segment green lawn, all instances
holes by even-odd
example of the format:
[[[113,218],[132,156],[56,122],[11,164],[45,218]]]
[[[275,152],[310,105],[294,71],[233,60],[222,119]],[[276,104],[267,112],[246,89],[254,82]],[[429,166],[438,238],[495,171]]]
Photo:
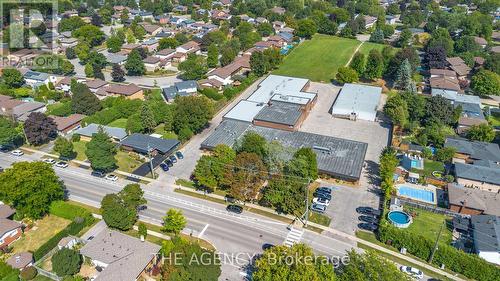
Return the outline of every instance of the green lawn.
[[[117,159],[118,169],[124,172],[126,172],[130,173],[144,163],[129,156],[129,152],[121,151],[123,150],[118,150],[118,151],[115,157]]]
[[[48,215],[43,218],[35,222],[34,226],[29,230],[25,231],[22,237],[18,240],[11,244],[13,248],[13,252],[20,252],[29,251],[33,252],[64,228],[71,223],[70,221],[53,215]]]
[[[163,123],[156,127],[154,133],[162,135],[162,138],[167,139],[178,139],[177,135],[172,131],[166,131],[164,127],[165,126],[164,123]]]
[[[74,150],[77,153],[76,160],[83,161],[87,159],[85,152],[87,142],[81,141],[77,141],[79,142],[73,142]]]
[[[443,224],[445,224],[440,239],[440,243],[447,244],[451,243],[452,239],[452,234],[450,230],[446,225],[446,221],[451,219],[443,214],[434,213],[420,209],[412,208],[407,208],[404,210],[410,214],[414,215],[413,222],[405,231],[409,231],[417,235],[421,235],[435,241],[438,235],[440,229]]]
[[[315,35],[312,39],[304,42],[295,48],[284,60],[280,68],[273,72],[274,74],[298,77],[308,78],[314,81],[322,81],[327,82],[334,78],[338,68],[345,65],[353,54],[360,42],[356,40],[325,35]]]
[[[128,119],[126,118],[122,118],[118,119],[108,124],[107,126],[114,127],[122,128],[126,128],[127,122]]]
[[[360,47],[359,52],[364,54],[367,56],[372,49],[376,49],[380,51],[381,52],[384,47],[389,46],[387,45],[381,44],[369,42],[366,42]]]
[[[424,159],[424,168],[423,170],[419,170],[414,168],[412,168],[412,172],[418,173],[419,174],[423,176],[428,176],[432,175],[432,172],[435,171],[439,171],[443,173],[445,170],[443,163],[439,162],[440,161],[435,161],[427,159]]]

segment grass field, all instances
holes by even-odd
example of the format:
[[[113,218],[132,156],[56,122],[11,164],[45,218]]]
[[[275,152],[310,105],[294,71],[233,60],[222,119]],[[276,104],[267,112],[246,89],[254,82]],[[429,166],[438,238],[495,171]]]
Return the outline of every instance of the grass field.
[[[273,72],[274,74],[298,77],[308,78],[314,81],[322,81],[327,82],[334,78],[338,68],[345,65],[353,54],[360,42],[356,40],[325,35],[315,35],[313,39],[303,42],[292,51],[284,60],[280,68]]]
[[[107,126],[114,127],[122,128],[126,128],[127,122],[128,119],[124,118],[119,118],[121,119],[118,119],[108,124]]]
[[[360,47],[359,51],[367,56],[372,49],[376,49],[380,51],[387,45],[374,43],[370,42],[366,42]]]
[[[33,228],[25,232],[23,236],[18,240],[12,244],[14,252],[34,251],[60,231],[70,224],[70,221],[56,216],[50,215],[46,215],[43,219],[36,221],[36,222]]]
[[[419,174],[422,176],[431,176],[433,171],[440,171],[442,174],[445,170],[443,163],[439,162],[440,161],[435,161],[427,159],[424,159],[424,168],[423,170],[419,170],[414,168],[411,169],[411,171]]]
[[[115,157],[117,160],[118,169],[122,171],[130,173],[143,164],[143,163],[129,156],[128,152],[127,152],[119,150],[118,151]]]
[[[87,159],[85,152],[87,142],[81,141],[77,141],[79,142],[73,142],[74,150],[77,153],[76,160],[83,161]]]
[[[425,237],[435,241],[438,235],[440,229],[443,224],[445,224],[447,219],[450,219],[443,214],[439,214],[419,209],[406,208],[405,212],[406,211],[411,214],[415,214],[413,222],[405,231],[409,231],[417,235],[421,235]],[[445,226],[441,234],[439,242],[445,244],[451,243],[452,239],[452,234],[450,230]]]

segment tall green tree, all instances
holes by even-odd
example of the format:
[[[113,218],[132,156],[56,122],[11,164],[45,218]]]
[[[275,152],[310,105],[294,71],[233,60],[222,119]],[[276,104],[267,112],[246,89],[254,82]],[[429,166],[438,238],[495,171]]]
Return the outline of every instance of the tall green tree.
[[[115,157],[117,151],[116,146],[109,137],[100,126],[98,133],[94,134],[91,141],[86,144],[86,148],[85,153],[87,157],[91,164],[92,169],[97,170],[101,170],[107,172],[112,170],[116,168],[117,161]]]
[[[207,72],[207,64],[205,59],[201,56],[194,54],[189,54],[187,59],[179,64],[179,70],[182,71],[181,78],[187,80],[199,80],[203,78]]]
[[[500,95],[500,75],[488,70],[481,70],[472,77],[471,86],[474,91],[477,95],[483,96],[494,95]]]
[[[231,148],[225,145],[217,145],[214,150],[213,155],[204,155],[198,160],[197,164],[193,173],[199,185],[210,188],[213,190],[219,187],[220,184],[224,182],[225,170],[231,168],[233,163],[236,156],[236,152]]]
[[[14,121],[7,119],[6,117],[0,116],[0,146],[10,146],[18,144],[21,144],[23,138],[22,133],[18,130],[16,125]]]
[[[53,201],[62,200],[64,197],[64,189],[62,183],[50,165],[42,162],[18,162],[13,164],[11,168],[5,169],[3,173],[0,173],[0,200],[16,209],[16,211],[20,217],[27,217],[35,219],[41,218],[49,211],[50,205]]]
[[[225,185],[230,187],[230,194],[238,200],[247,201],[255,200],[264,182],[267,173],[266,168],[260,157],[257,154],[253,153],[242,152],[236,156],[235,162],[234,166],[228,169],[225,178]]]
[[[357,71],[353,69],[350,67],[339,67],[339,68],[335,77],[337,81],[338,82],[342,84],[346,83],[350,83],[359,81],[359,77]]]
[[[59,276],[63,277],[64,276],[69,276],[77,274],[80,270],[81,265],[83,260],[79,252],[75,250],[67,248],[63,248],[58,251],[51,257],[52,267],[53,271]]]
[[[307,183],[303,180],[281,174],[277,174],[272,176],[264,190],[263,195],[263,200],[270,203],[276,211],[280,213],[293,214],[299,217],[304,212],[305,206],[305,191]]]
[[[253,72],[258,76],[262,76],[268,72],[270,68],[270,66],[269,62],[263,52],[257,51],[253,52],[250,58],[250,65]]]
[[[187,223],[186,219],[183,215],[181,210],[174,209],[172,208],[167,211],[166,215],[163,219],[164,223],[163,224],[162,231],[167,232],[171,232],[177,234],[178,234],[183,230]]]
[[[394,86],[399,89],[403,90],[403,91],[412,93],[416,93],[417,91],[415,83],[412,79],[412,73],[411,66],[408,60],[409,59],[405,59],[400,67],[397,72],[395,77]]]
[[[137,219],[137,213],[136,209],[128,207],[125,202],[116,194],[108,194],[103,197],[101,204],[102,217],[108,227],[114,228],[125,231],[131,229],[135,223]]]
[[[23,75],[21,74],[19,70],[12,68],[7,68],[2,70],[2,81],[9,87],[14,88],[18,88],[22,86],[25,82]]]
[[[24,124],[24,132],[29,143],[33,145],[40,145],[48,142],[57,136],[57,126],[55,122],[44,114],[40,112],[31,112]]]
[[[127,71],[127,74],[131,76],[139,76],[144,75],[146,71],[144,63],[141,56],[137,50],[136,48],[129,53],[127,60],[124,66]]]
[[[364,77],[368,79],[374,80],[382,77],[382,76],[384,69],[384,61],[382,56],[378,50],[374,49],[372,49],[369,54],[367,59],[366,66],[364,73]]]
[[[362,76],[364,73],[366,65],[366,59],[364,54],[359,52],[356,52],[356,53],[353,57],[352,61],[350,62],[349,67],[350,67],[355,70],[358,74],[358,76]]]
[[[146,102],[144,102],[141,107],[141,114],[140,112],[142,125],[143,130],[147,133],[149,133],[153,132],[157,124],[156,123],[152,109],[150,103]]]
[[[384,112],[392,121],[395,125],[403,126],[407,124],[409,118],[408,105],[403,96],[398,94],[388,99],[384,107]]]
[[[74,147],[72,142],[67,139],[63,137],[59,136],[54,143],[54,151],[58,153],[59,153],[60,157],[71,159],[76,157],[76,152],[74,151]]]
[[[177,97],[174,102],[175,108],[174,112],[173,127],[174,131],[178,133],[183,129],[189,129],[193,133],[197,133],[206,126],[211,119],[214,113],[214,107],[212,101],[206,97],[202,96],[187,96],[185,97]]]
[[[71,100],[71,108],[73,113],[77,113],[87,115],[91,115],[102,109],[102,106],[100,101],[90,90],[85,84],[75,82],[71,83],[71,90],[73,94]]]
[[[125,80],[124,75],[125,77],[125,73],[121,66],[118,64],[113,64],[112,69],[111,75],[113,82],[122,82]]]
[[[309,19],[302,19],[297,22],[297,28],[294,32],[296,36],[303,37],[301,38],[311,39],[314,34],[318,32],[318,28],[316,24],[313,20]]]
[[[139,206],[143,205],[147,203],[146,199],[144,199],[144,192],[141,188],[139,184],[127,184],[118,194],[119,198],[122,200],[126,207],[131,208],[137,210]]]
[[[467,132],[467,138],[470,140],[474,141],[491,142],[494,140],[496,135],[494,130],[493,127],[488,124],[482,124],[478,125],[473,125]]]
[[[370,42],[379,43],[384,43],[384,32],[380,29],[376,29],[371,35],[369,40]]]
[[[208,47],[207,62],[207,66],[211,68],[217,67],[219,59],[218,58],[219,54],[217,46],[213,43]]]
[[[261,159],[265,159],[268,153],[267,148],[267,143],[265,138],[255,132],[247,132],[236,145],[237,149],[236,149],[238,153],[246,152],[249,153],[254,153],[258,155]]]

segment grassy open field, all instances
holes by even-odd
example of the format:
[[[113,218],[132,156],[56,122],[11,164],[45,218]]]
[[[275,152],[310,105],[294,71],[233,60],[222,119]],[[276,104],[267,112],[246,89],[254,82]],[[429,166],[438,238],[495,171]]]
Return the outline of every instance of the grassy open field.
[[[419,209],[414,208],[406,208],[405,210],[410,214],[415,215],[413,218],[413,223],[404,231],[409,231],[417,235],[421,235],[430,239],[435,240],[437,237],[440,229],[443,224],[445,225],[443,228],[439,242],[445,244],[451,243],[452,239],[452,234],[450,230],[446,226],[447,220],[451,219],[450,218],[442,214],[435,213]]]
[[[79,142],[73,142],[74,150],[77,153],[76,160],[83,161],[87,159],[85,152],[87,142],[81,141],[77,141]]]
[[[119,118],[121,119],[118,119],[108,124],[107,126],[114,127],[122,128],[126,128],[127,122],[128,119],[124,118]]]
[[[60,231],[70,224],[70,221],[56,216],[50,215],[46,215],[43,219],[36,221],[32,229],[26,231],[22,237],[18,240],[12,244],[14,252],[34,251]]]
[[[338,68],[345,65],[353,54],[360,42],[356,40],[325,35],[315,35],[312,39],[302,43],[293,50],[284,60],[280,68],[273,72],[274,74],[298,77],[308,78],[314,81],[319,81],[328,82],[334,78]]]
[[[368,55],[370,51],[370,50],[375,49],[382,51],[383,48],[388,45],[374,43],[370,42],[366,42],[360,47],[359,52],[360,52],[366,55]]]

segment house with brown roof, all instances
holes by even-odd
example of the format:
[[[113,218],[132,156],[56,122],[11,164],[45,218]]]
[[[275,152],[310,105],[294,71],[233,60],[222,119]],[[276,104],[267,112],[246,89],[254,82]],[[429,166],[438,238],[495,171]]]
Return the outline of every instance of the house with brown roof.
[[[12,267],[12,268],[21,270],[29,266],[33,265],[34,260],[33,258],[33,254],[29,252],[19,252],[21,253],[17,253],[8,259],[7,258],[6,263]]]
[[[15,209],[12,208],[8,205],[4,204],[0,204],[0,218],[7,219],[11,217],[15,214]]]
[[[80,128],[82,119],[86,117],[85,115],[79,114],[72,114],[66,117],[54,116],[49,116],[56,124],[58,133],[62,135],[65,135],[71,132]]]
[[[123,54],[128,54],[133,50],[137,48],[140,48],[141,46],[141,44],[135,43],[131,44],[124,44],[121,49],[121,52],[123,52]]]
[[[484,49],[487,45],[488,44],[487,40],[481,37],[476,36],[472,37],[474,38],[475,43],[479,45]]]
[[[465,80],[469,74],[471,70],[460,57],[451,57],[446,59],[449,65],[449,68],[453,70],[457,73],[459,79]]]
[[[457,92],[460,92],[461,90],[458,79],[454,79],[449,77],[439,76],[441,77],[431,77],[430,80],[430,85],[433,90],[435,89],[450,90]]]
[[[149,35],[154,36],[160,32],[162,31],[162,27],[157,25],[151,24],[144,24],[143,27],[144,29]]]
[[[91,92],[95,93],[104,87],[108,86],[109,84],[109,83],[103,80],[99,79],[90,79],[85,82],[85,83]]]
[[[139,99],[144,100],[144,93],[143,89],[132,83],[132,84],[125,85],[121,84],[113,84],[107,87],[102,89],[106,94],[108,96],[123,96],[128,99]]]
[[[208,73],[207,76],[208,80],[212,79],[220,81],[224,85],[228,85],[233,83],[233,76],[238,75],[243,75],[247,73],[251,70],[250,63],[250,55],[244,55],[237,58],[230,64],[220,68],[215,69]]]
[[[213,19],[220,20],[229,20],[233,17],[232,16],[229,12],[230,11],[222,10],[212,10],[211,12],[211,16]]]
[[[190,41],[186,43],[181,45],[176,48],[176,52],[185,54],[189,54],[194,53],[199,54],[201,53],[200,44],[194,41]]]
[[[281,21],[273,21],[272,24],[274,29],[276,30],[280,30],[284,28],[285,28],[286,25],[287,24]]]
[[[282,7],[281,7],[276,6],[272,8],[271,11],[273,13],[280,15],[284,15],[286,11],[286,9]]]
[[[153,56],[149,56],[144,59],[143,60],[146,70],[146,71],[151,72],[153,72],[159,69],[160,69],[161,60],[159,57]]]
[[[484,214],[500,216],[500,194],[473,188],[468,188],[456,183],[451,183],[447,186],[449,206],[449,209],[454,212],[467,215],[479,215]]]
[[[176,50],[167,48],[168,49],[163,49],[155,53],[154,56],[160,58],[162,60],[170,60],[173,56],[175,54]]]
[[[25,121],[32,112],[42,112],[42,113],[46,111],[46,105],[43,103],[34,101],[32,102],[27,102],[19,100],[13,99],[8,96],[4,96],[0,95],[0,115],[8,117],[13,118],[19,121]]]
[[[22,229],[23,225],[21,223],[8,219],[4,218],[0,218],[0,248],[8,247],[9,245],[21,237],[22,233]]]

